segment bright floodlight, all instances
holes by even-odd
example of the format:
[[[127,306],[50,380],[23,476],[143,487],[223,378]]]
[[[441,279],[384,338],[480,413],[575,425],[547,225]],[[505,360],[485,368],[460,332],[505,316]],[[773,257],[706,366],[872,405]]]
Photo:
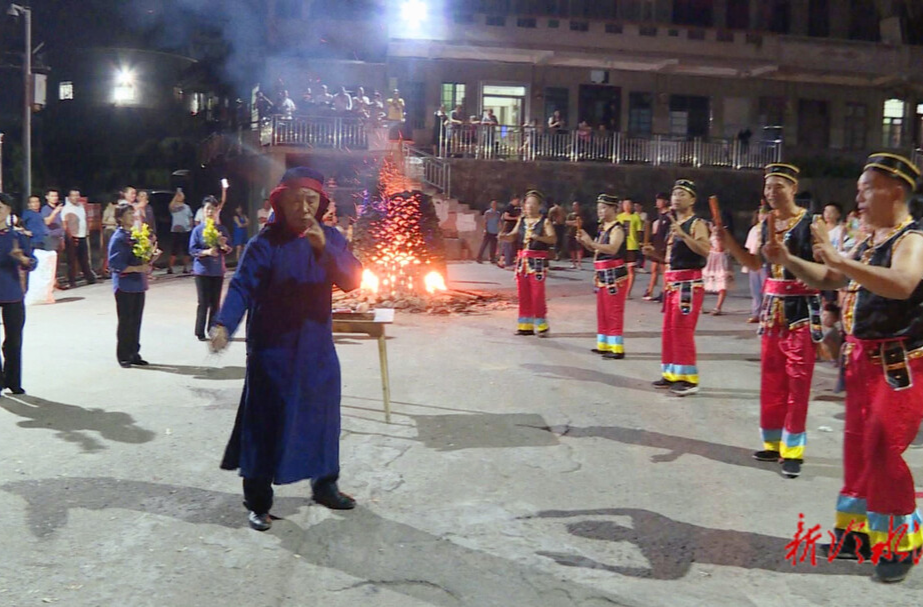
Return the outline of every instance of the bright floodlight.
[[[115,79],[115,85],[113,91],[113,101],[117,104],[129,104],[136,101],[135,73],[130,69],[126,68],[121,68],[116,72]]]
[[[405,0],[401,6],[401,17],[404,22],[413,27],[418,27],[426,20],[427,14],[427,4],[421,0]]]
[[[124,86],[133,85],[135,81],[135,76],[134,72],[130,69],[126,68],[120,68],[116,74],[116,84]]]

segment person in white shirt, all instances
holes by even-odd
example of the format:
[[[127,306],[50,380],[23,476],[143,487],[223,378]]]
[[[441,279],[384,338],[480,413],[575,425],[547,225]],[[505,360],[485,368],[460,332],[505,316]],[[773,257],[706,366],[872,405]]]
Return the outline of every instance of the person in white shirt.
[[[747,322],[752,324],[759,322],[759,315],[761,310],[763,285],[766,279],[765,269],[761,267],[758,271],[751,270],[745,264],[741,271],[749,274],[749,281],[751,297],[751,314]],[[766,208],[762,206],[753,214],[753,224],[749,231],[745,245],[746,250],[752,255],[759,255],[761,244],[761,227],[763,222],[768,215]]]
[[[204,221],[204,206],[209,203],[216,205],[216,211],[214,217],[216,224],[221,225],[221,212],[227,201],[227,187],[222,183],[222,193],[220,203],[218,201],[213,195],[207,195],[203,200],[202,204],[194,216],[194,225],[197,226]]]
[[[257,213],[258,225],[259,229],[261,229],[266,225],[269,220],[272,211],[270,201],[267,197],[263,202],[262,208],[258,209]]]
[[[191,263],[188,252],[189,234],[192,229],[193,213],[185,201],[185,196],[181,188],[177,188],[176,192],[169,205],[169,210],[171,214],[171,251],[168,263],[167,274],[173,274],[173,266],[178,255],[183,265],[183,273],[188,274],[190,270],[186,267]]]
[[[96,277],[90,268],[88,240],[88,229],[86,209],[78,189],[73,188],[69,190],[62,214],[66,237],[65,242],[65,247],[67,262],[68,279],[70,288],[76,288],[76,271],[78,262],[87,285],[96,283]]]
[[[288,90],[283,91],[283,100],[280,106],[281,111],[286,118],[291,118],[297,109],[294,101],[290,98]]]
[[[838,203],[832,202],[825,205],[823,212],[823,219],[826,224],[830,240],[836,250],[841,251],[843,247],[843,243],[845,234],[844,226],[841,221],[842,217],[842,207]]]

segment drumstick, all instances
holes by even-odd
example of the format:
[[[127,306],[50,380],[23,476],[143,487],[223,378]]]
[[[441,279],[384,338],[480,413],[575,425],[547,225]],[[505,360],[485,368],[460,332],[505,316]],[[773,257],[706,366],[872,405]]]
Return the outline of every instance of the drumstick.
[[[718,198],[715,196],[710,196],[708,201],[711,212],[713,223],[717,226],[723,226]]]

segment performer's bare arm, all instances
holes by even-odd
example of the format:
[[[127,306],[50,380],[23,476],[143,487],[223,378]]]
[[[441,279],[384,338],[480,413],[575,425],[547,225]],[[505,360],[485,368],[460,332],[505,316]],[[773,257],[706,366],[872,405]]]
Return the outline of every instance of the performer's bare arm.
[[[718,222],[715,226],[718,236],[726,250],[740,263],[751,271],[759,271],[762,264],[761,256],[752,254],[745,248],[739,244],[723,225]]]
[[[507,232],[501,232],[498,236],[498,240],[507,241],[515,241],[518,235],[521,218],[517,219],[515,224],[511,230]]]
[[[848,279],[854,280],[873,293],[889,299],[905,300],[910,298],[923,279],[923,236],[918,233],[908,233],[895,246],[890,267],[871,266],[843,256],[831,244],[826,226],[818,222],[812,225],[812,232],[817,240],[814,247],[815,257],[823,261],[832,273],[843,276],[843,284]]]
[[[689,249],[700,256],[707,257],[711,249],[709,238],[708,228],[703,221],[698,221],[694,224],[692,234],[688,233],[683,230],[680,223],[674,221],[672,228],[675,237],[679,238],[685,242]]]
[[[597,251],[604,254],[611,255],[617,254],[621,247],[624,240],[624,231],[619,224],[616,229],[610,232],[610,244],[602,244],[595,241],[583,230],[579,232],[577,238],[580,243],[595,252]]]
[[[781,265],[794,274],[797,278],[810,287],[822,290],[834,290],[844,287],[848,282],[845,276],[841,273],[824,264],[805,260],[792,254],[777,233],[772,232],[769,241],[762,248],[762,253],[770,263]]]

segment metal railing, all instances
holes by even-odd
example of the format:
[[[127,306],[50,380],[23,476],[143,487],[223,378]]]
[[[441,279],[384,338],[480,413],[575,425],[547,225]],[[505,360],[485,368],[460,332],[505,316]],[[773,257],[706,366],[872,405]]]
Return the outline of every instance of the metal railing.
[[[402,150],[405,166],[405,174],[409,177],[427,184],[443,192],[447,197],[451,197],[451,165],[449,161],[437,157],[413,147],[408,142],[402,142]]]
[[[358,149],[368,149],[368,128],[366,120],[353,117],[287,117],[280,114],[260,119],[260,142],[262,146],[285,145],[345,150]]]
[[[745,143],[737,139],[683,139],[659,135],[647,137],[632,137],[623,133],[583,130],[547,132],[536,128],[480,125],[457,125],[443,128],[437,148],[437,155],[444,158],[509,159],[527,161],[545,160],[574,162],[583,161],[608,162],[618,164],[678,165],[698,167],[761,168],[769,163],[782,161],[782,145],[780,141]]]

